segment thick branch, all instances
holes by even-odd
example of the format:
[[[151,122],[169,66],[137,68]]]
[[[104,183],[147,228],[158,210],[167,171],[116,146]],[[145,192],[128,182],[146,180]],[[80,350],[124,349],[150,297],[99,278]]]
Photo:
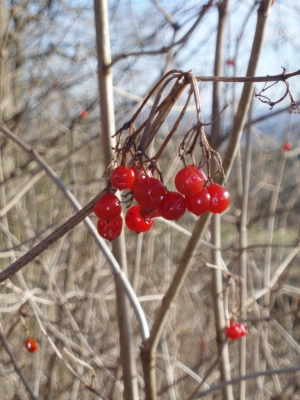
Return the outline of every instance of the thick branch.
[[[104,194],[103,190],[101,193],[92,200],[83,208],[66,222],[58,228],[43,240],[37,245],[4,270],[0,272],[0,283],[8,279],[17,272],[24,267],[50,246],[52,244],[62,237],[86,218],[93,210],[94,205],[98,199]]]
[[[161,306],[156,314],[150,337],[146,343],[145,347],[142,351],[142,356],[143,360],[153,363],[152,359],[160,338],[169,313],[191,265],[198,245],[207,227],[212,214],[206,214],[196,223],[191,237],[185,250],[176,272]],[[248,83],[244,86],[232,133],[226,154],[224,164],[223,164],[226,175],[230,173],[231,167],[236,154],[236,150],[238,145],[248,110],[253,90],[253,85]],[[271,0],[263,0],[258,11],[258,19],[247,75],[255,75],[255,73],[262,47],[263,40],[268,14],[264,9],[265,5],[269,11]],[[237,82],[246,82],[265,81],[254,78],[239,80],[230,78]],[[285,80],[285,76],[279,75],[273,81]],[[206,80],[222,80],[222,78],[214,77]],[[152,396],[146,397],[150,399],[156,399],[155,392]],[[153,366],[150,366],[150,370],[144,372],[152,373]],[[300,75],[300,70],[290,76]],[[198,77],[197,81],[205,80]],[[151,375],[148,379],[151,380]]]
[[[228,343],[224,341],[224,329],[226,325],[223,291],[223,272],[219,269],[212,269],[212,294],[214,309],[216,336],[216,341],[220,354],[220,359],[219,368],[222,381],[229,381],[231,378],[230,363],[228,347]],[[219,18],[215,56],[214,75],[217,76],[221,75],[223,64],[223,52],[226,24],[229,5],[229,0],[222,0],[218,6]],[[217,121],[212,124],[211,135],[211,145],[216,151],[219,142],[221,121],[218,117],[220,112],[221,83],[217,79],[213,84],[212,119]],[[210,227],[211,231],[211,241],[217,248],[221,248],[221,220],[219,214],[213,214]],[[221,251],[217,249],[212,249],[212,259],[214,264],[220,266],[222,262],[222,258]],[[228,385],[223,390],[223,400],[234,400],[232,386]],[[215,164],[213,173],[217,172],[218,168]]]

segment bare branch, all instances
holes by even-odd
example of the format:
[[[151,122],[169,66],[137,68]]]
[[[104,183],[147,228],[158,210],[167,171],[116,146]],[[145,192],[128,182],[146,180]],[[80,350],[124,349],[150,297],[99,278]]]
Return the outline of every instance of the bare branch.
[[[33,390],[28,382],[19,365],[11,349],[9,344],[3,331],[1,325],[0,326],[0,338],[8,354],[16,372],[19,376],[30,395],[32,399],[37,400],[38,400],[33,391]]]
[[[201,12],[200,10],[199,16],[193,25],[189,30],[182,38],[168,46],[165,46],[158,50],[146,51],[134,52],[121,54],[117,56],[114,57],[110,66],[111,66],[120,60],[126,58],[133,56],[153,55],[157,55],[167,53],[171,48],[176,46],[182,44],[186,43],[189,38],[201,21],[208,10],[214,6],[214,0],[210,0],[207,4],[203,6]]]
[[[233,379],[232,380],[227,382],[223,382],[217,385],[211,387],[211,388],[199,393],[197,397],[195,397],[195,400],[205,396],[217,390],[219,390],[223,388],[228,385],[232,385],[233,384],[238,383],[243,380],[254,379],[259,377],[262,376],[274,375],[287,373],[296,372],[300,370],[300,364],[297,366],[284,368],[280,368],[275,370],[268,370],[255,372],[247,375],[238,377]]]
[[[12,264],[0,273],[0,283],[4,281],[17,272],[35,258],[48,247],[68,232],[82,221],[86,224],[97,244],[104,253],[114,272],[118,276],[124,287],[138,318],[140,324],[142,339],[145,340],[149,337],[149,330],[146,318],[139,302],[125,274],[120,267],[117,261],[104,241],[99,235],[94,225],[87,216],[91,213],[96,202],[104,193],[103,191],[86,205],[83,209],[74,196],[52,170],[37,153],[35,150],[29,148],[23,141],[7,128],[4,124],[0,124],[0,130],[13,140],[31,156],[46,172],[62,191],[68,200],[78,212],[65,223],[27,253]]]

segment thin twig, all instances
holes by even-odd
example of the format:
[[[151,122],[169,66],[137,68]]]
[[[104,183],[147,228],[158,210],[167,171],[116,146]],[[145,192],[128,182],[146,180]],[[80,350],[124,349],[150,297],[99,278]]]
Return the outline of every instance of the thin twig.
[[[202,381],[192,395],[187,398],[186,400],[194,400],[198,398],[198,393],[201,388],[204,384],[207,379],[211,373],[216,367],[220,361],[223,355],[224,347],[227,343],[228,342],[224,341],[218,350],[218,354],[216,359],[208,369]]]
[[[258,378],[262,376],[274,375],[293,372],[296,372],[300,370],[300,363],[299,365],[294,367],[282,368],[271,370],[260,371],[243,376],[238,377],[233,379],[232,380],[227,382],[223,382],[217,385],[211,387],[211,388],[199,393],[195,400],[205,396],[217,390],[219,390],[228,385],[232,385],[233,384],[238,383],[243,380],[253,379]]]
[[[282,156],[279,162],[278,169],[276,173],[276,180],[270,203],[269,213],[270,213],[268,220],[267,233],[266,241],[268,246],[266,248],[265,258],[264,265],[264,285],[269,287],[270,283],[271,268],[272,246],[273,238],[274,234],[276,213],[276,208],[279,196],[280,189],[284,171],[287,159],[282,155]],[[269,306],[270,296],[269,290],[264,297],[264,302],[265,306]]]
[[[162,47],[161,49],[149,51],[144,51],[119,54],[119,55],[114,57],[110,66],[114,64],[118,61],[125,58],[133,56],[154,55],[158,55],[160,54],[167,53],[172,47],[185,43],[189,38],[201,21],[206,13],[214,4],[214,0],[210,0],[207,4],[203,6],[199,14],[199,16],[193,25],[183,37],[176,42],[171,44],[172,45]]]
[[[0,130],[13,140],[31,156],[46,172],[62,191],[68,200],[78,212],[65,223],[27,253],[0,273],[0,283],[7,279],[21,269],[52,244],[63,236],[82,221],[86,224],[98,246],[100,247],[111,266],[116,276],[117,274],[125,289],[134,309],[141,328],[141,335],[144,342],[149,336],[149,330],[146,318],[141,306],[125,274],[103,239],[99,235],[96,228],[92,222],[87,216],[93,211],[94,203],[103,195],[104,191],[102,192],[92,200],[82,209],[76,198],[72,194],[54,172],[35,151],[31,149],[16,135],[7,128],[4,124],[0,123]]]
[[[243,177],[242,188],[241,214],[240,218],[239,235],[239,245],[242,249],[248,247],[248,233],[247,229],[248,215],[248,208],[249,190],[251,167],[251,125],[247,129],[247,135],[244,162],[244,171],[242,171],[242,167],[240,162],[241,173]],[[241,319],[246,317],[245,305],[247,293],[247,251],[240,252],[239,261],[239,273],[242,278],[241,292],[240,297],[240,301]],[[243,337],[240,342],[239,351],[239,373],[241,377],[246,374],[246,344],[247,338]],[[243,400],[246,398],[246,381],[241,381],[239,388],[240,399]],[[253,107],[254,97],[252,97],[249,113],[249,118],[252,119],[253,115]]]
[[[153,0],[153,2],[159,11],[163,14],[167,21],[171,24],[175,31],[179,29],[179,27],[178,23],[176,23],[175,19],[169,14],[167,10],[162,6],[158,0]]]
[[[269,282],[268,286],[266,286],[255,293],[249,298],[247,300],[245,303],[245,307],[248,308],[252,303],[260,298],[270,292],[275,285],[277,283],[280,276],[288,266],[292,260],[296,257],[300,250],[300,246],[299,246],[295,248],[291,252],[286,258],[278,267],[274,272],[272,277]]]
[[[292,77],[300,75],[300,70],[297,70],[297,71],[287,74],[270,75],[258,77],[253,76],[252,73],[250,76],[250,74],[245,77],[235,77],[201,76],[197,76],[195,77],[198,82],[223,82],[246,83],[252,83],[277,82],[282,81],[284,82]]]
[[[38,400],[38,397],[36,397],[31,387],[22,371],[12,351],[4,333],[1,324],[0,325],[0,338],[8,354],[16,372],[19,376],[30,395],[32,399],[37,400]]]
[[[100,104],[101,138],[104,145],[103,150],[105,169],[109,167],[113,159],[114,155],[113,149],[116,144],[116,140],[114,136],[115,130],[115,123],[113,95],[113,83],[112,68],[107,66],[111,63],[109,29],[108,7],[107,0],[94,0],[95,24],[97,46],[98,66],[98,83],[100,99]],[[118,319],[118,323],[120,338],[120,360],[122,365],[124,388],[124,396],[125,400],[138,400],[138,388],[136,364],[136,359],[134,353],[134,343],[130,305],[123,283],[116,274],[115,279],[116,300]],[[127,259],[124,229],[119,236],[112,242],[113,254],[122,269],[125,277],[127,273]]]

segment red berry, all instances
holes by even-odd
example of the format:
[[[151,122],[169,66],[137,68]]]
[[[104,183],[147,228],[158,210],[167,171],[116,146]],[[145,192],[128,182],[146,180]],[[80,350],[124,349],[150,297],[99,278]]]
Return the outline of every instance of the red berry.
[[[184,197],[179,193],[174,191],[171,191],[166,193],[163,199],[163,201],[159,209],[160,212],[162,217],[168,220],[178,220],[184,213],[186,209],[186,206]]]
[[[38,350],[39,346],[35,339],[31,337],[28,337],[25,341],[24,343],[27,350],[32,353],[36,352]]]
[[[196,167],[192,165],[189,165],[178,172],[175,177],[175,185],[178,191],[183,194],[191,196],[196,194],[200,192],[204,186],[206,179],[205,174],[200,170]]]
[[[207,182],[207,178],[206,175],[202,169],[198,168],[198,167],[193,165],[189,165],[189,167],[193,168],[201,177],[204,182]]]
[[[210,203],[209,210],[213,213],[221,213],[227,209],[230,203],[230,194],[228,190],[224,187],[217,184],[211,184],[207,189],[209,193],[210,197]]]
[[[142,208],[153,209],[158,209],[162,203],[165,195],[166,191],[165,187],[161,181],[155,178],[151,177],[147,177],[144,179],[139,179],[136,183],[134,190],[134,198],[139,204]]]
[[[231,320],[230,322],[230,326],[225,328],[226,335],[228,339],[235,340],[239,339],[242,337],[247,335],[248,333],[248,329],[243,323],[239,323]]]
[[[79,117],[83,119],[87,117],[88,115],[88,114],[87,110],[82,110],[79,116]]]
[[[120,190],[123,190],[131,188],[135,183],[136,178],[133,169],[121,166],[118,166],[112,171],[110,179],[113,186]]]
[[[128,228],[133,231],[139,233],[148,231],[152,228],[154,221],[153,219],[148,219],[146,220],[141,216],[140,211],[141,207],[139,205],[129,208],[128,210],[125,217],[125,221]]]
[[[210,206],[210,195],[207,189],[208,188],[203,188],[201,191],[193,196],[186,196],[185,198],[187,210],[193,213],[197,216],[198,216],[208,211]]]
[[[106,220],[99,219],[97,223],[97,229],[100,236],[110,241],[111,241],[119,236],[120,236],[122,229],[123,225],[123,221],[121,216],[120,216],[115,219],[109,222],[105,221]]]
[[[285,142],[283,145],[283,150],[288,151],[292,149],[292,143],[290,142]]]
[[[234,66],[235,64],[235,63],[234,59],[230,59],[230,57],[227,61],[227,65],[230,66]]]
[[[106,193],[97,201],[94,207],[94,211],[97,217],[104,220],[109,221],[110,221],[119,217],[121,213],[122,209],[122,207],[118,198],[118,197],[113,194],[109,193]]]

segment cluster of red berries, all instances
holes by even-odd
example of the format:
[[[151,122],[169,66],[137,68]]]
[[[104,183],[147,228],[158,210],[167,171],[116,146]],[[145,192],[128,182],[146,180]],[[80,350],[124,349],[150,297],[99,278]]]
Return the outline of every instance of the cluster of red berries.
[[[226,337],[229,339],[234,340],[240,339],[242,337],[246,336],[248,333],[248,329],[243,323],[239,323],[233,320],[230,320],[230,326],[225,328]]]
[[[160,216],[168,220],[177,220],[182,217],[186,210],[198,216],[208,211],[215,213],[221,213],[227,209],[230,203],[230,195],[227,189],[217,184],[212,184],[206,188],[207,179],[203,171],[192,165],[188,165],[177,173],[175,177],[175,185],[178,192],[174,191],[168,191],[161,181],[151,176],[151,172],[142,168],[134,167],[132,168],[121,166],[116,167],[111,174],[111,183],[116,189],[123,190],[127,189],[133,191],[134,198],[138,204],[129,208],[126,214],[125,219],[126,224],[129,229],[138,233],[145,232],[151,229],[154,223],[154,218]],[[99,219],[97,224],[97,228],[100,236],[108,240],[112,240],[119,236],[122,230],[123,223],[121,215],[122,208],[119,200],[113,193],[106,193],[97,202],[94,207],[94,212]]]
[[[32,353],[36,352],[38,350],[39,346],[35,339],[31,337],[28,337],[25,341],[24,343],[27,350]]]

